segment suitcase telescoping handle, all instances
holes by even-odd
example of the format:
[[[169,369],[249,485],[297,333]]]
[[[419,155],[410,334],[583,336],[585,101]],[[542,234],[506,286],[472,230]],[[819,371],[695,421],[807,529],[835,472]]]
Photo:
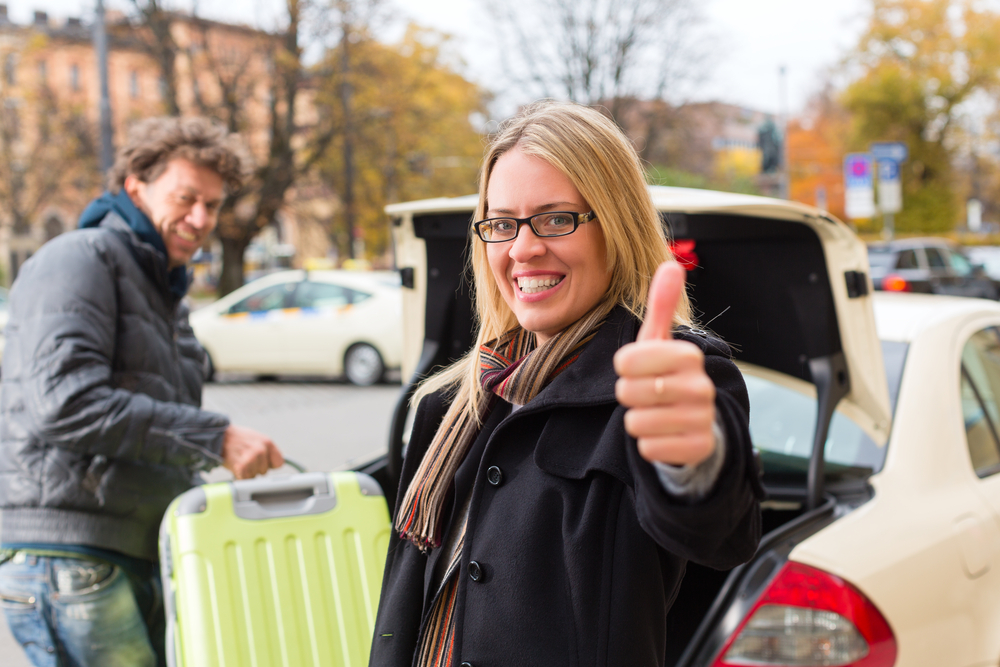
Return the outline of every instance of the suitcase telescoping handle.
[[[253,520],[319,514],[332,510],[337,504],[336,494],[325,473],[305,473],[283,478],[260,478],[230,482],[233,500],[234,512],[238,517]]]

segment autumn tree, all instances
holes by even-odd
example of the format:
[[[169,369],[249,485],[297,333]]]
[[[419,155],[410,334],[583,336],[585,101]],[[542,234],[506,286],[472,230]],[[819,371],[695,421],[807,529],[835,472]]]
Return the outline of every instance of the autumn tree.
[[[160,71],[161,91],[166,114],[174,116],[181,114],[178,99],[176,68],[176,60],[179,49],[172,32],[172,25],[176,17],[165,5],[163,0],[131,0],[135,24],[140,28],[134,34],[155,62]]]
[[[341,204],[332,221],[330,235],[341,256],[351,256],[355,238],[363,239],[366,256],[380,255],[390,242],[383,207],[390,202],[436,196],[454,196],[475,192],[478,166],[483,152],[483,140],[469,118],[485,113],[486,94],[458,73],[449,58],[449,39],[437,32],[411,25],[397,44],[385,44],[358,30],[350,41],[351,67],[343,67],[343,43],[330,50],[317,68],[317,109],[335,131],[328,153],[319,163],[319,176],[337,194]],[[353,190],[353,224],[348,223],[344,203],[349,176]],[[342,95],[346,76],[351,89],[350,118],[345,118]],[[344,142],[349,139],[353,142],[353,169],[345,163]]]
[[[846,136],[850,129],[851,117],[839,102],[833,89],[829,87],[810,100],[803,116],[789,122],[787,130],[787,150],[789,185],[789,199],[822,208],[845,220],[843,170],[843,157],[846,152]]]
[[[0,94],[0,207],[12,232],[11,248],[32,249],[48,238],[63,231],[61,227],[54,229],[38,229],[37,221],[47,208],[60,205],[71,208],[77,204],[73,197],[88,196],[101,185],[94,139],[95,129],[85,116],[83,110],[59,99],[44,80],[31,85],[22,85],[15,93],[8,84]]]
[[[995,103],[1000,76],[1000,16],[986,5],[956,0],[873,0],[872,20],[850,60],[850,66],[860,73],[843,95],[842,102],[854,117],[848,146],[854,150],[866,150],[872,141],[901,141],[909,147],[909,159],[901,169],[905,207],[895,220],[897,231],[939,232],[951,229],[960,215],[954,188],[953,162],[956,148],[956,134],[973,100],[984,99]]]
[[[222,247],[222,268],[218,289],[221,296],[243,285],[243,258],[248,245],[260,231],[274,222],[287,203],[289,193],[325,152],[333,136],[329,123],[302,123],[304,93],[309,75],[302,59],[303,23],[320,7],[305,0],[285,0],[285,27],[273,34],[191,18],[185,20],[184,42],[176,47],[187,65],[185,78],[175,75],[188,86],[194,112],[218,119],[230,129],[243,135],[257,159],[257,165],[252,177],[240,190],[228,196],[220,213],[216,232]]]

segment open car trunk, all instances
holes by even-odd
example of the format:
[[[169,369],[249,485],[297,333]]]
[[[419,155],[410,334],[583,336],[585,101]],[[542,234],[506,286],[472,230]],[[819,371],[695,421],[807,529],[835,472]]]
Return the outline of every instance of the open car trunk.
[[[858,505],[870,497],[866,480],[871,468],[835,465],[828,477],[823,453],[835,407],[848,411],[866,441],[883,449],[889,432],[889,405],[870,301],[865,247],[844,224],[812,208],[782,201],[702,191],[652,187],[651,192],[666,227],[693,264],[688,273],[689,292],[700,324],[732,345],[736,361],[791,386],[809,385],[815,412],[806,439],[787,451],[764,451],[761,458],[769,497],[762,506],[765,535],[754,561],[726,572],[691,564],[669,618],[668,665],[709,665],[741,614],[731,614],[753,596],[785,560],[793,544],[831,522],[836,504]],[[466,261],[475,196],[392,205],[386,209],[392,218],[397,263],[404,285],[404,389],[394,417],[388,459],[366,469],[381,481],[393,505],[402,454],[405,445],[408,402],[415,380],[463,355],[474,342],[471,291]]]

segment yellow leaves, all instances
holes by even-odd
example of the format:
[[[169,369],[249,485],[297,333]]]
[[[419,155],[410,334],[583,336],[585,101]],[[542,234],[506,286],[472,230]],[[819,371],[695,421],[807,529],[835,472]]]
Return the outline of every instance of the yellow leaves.
[[[953,224],[959,217],[954,191],[952,164],[956,156],[953,135],[963,119],[963,106],[978,94],[996,95],[1000,86],[1000,15],[984,4],[963,0],[874,0],[871,22],[851,59],[859,74],[842,95],[842,103],[854,115],[847,148],[864,151],[872,141],[901,141],[909,145],[910,166],[903,169],[904,210],[897,220],[897,230],[928,231]]]
[[[398,44],[384,44],[361,32],[348,46],[349,69],[344,73],[342,46],[331,50],[315,70],[317,85],[316,102],[322,122],[337,132],[336,140],[320,166],[321,178],[344,199],[346,178],[343,151],[345,135],[352,139],[354,159],[354,194],[356,221],[365,234],[366,252],[377,254],[389,243],[383,208],[389,202],[437,196],[454,196],[474,191],[476,174],[483,147],[481,136],[469,120],[473,114],[485,112],[485,93],[456,70],[462,64],[450,51],[449,37],[411,24]],[[344,210],[334,217],[333,235],[340,238],[341,250],[345,248]],[[350,115],[344,115],[343,83],[350,85]]]

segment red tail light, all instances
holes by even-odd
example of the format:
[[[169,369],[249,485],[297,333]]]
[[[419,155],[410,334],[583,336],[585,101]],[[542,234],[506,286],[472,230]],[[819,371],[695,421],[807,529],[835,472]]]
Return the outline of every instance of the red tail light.
[[[906,279],[897,274],[889,274],[883,278],[882,284],[882,288],[884,291],[907,292],[911,292],[911,286]]]
[[[691,239],[679,239],[670,244],[670,248],[678,262],[684,269],[689,271],[697,267],[699,259],[695,251],[695,241]]]
[[[799,563],[787,562],[724,647],[712,667],[758,666],[779,665],[786,667],[889,667],[894,664],[897,653],[896,641],[889,625],[874,605],[855,587],[838,577]]]

